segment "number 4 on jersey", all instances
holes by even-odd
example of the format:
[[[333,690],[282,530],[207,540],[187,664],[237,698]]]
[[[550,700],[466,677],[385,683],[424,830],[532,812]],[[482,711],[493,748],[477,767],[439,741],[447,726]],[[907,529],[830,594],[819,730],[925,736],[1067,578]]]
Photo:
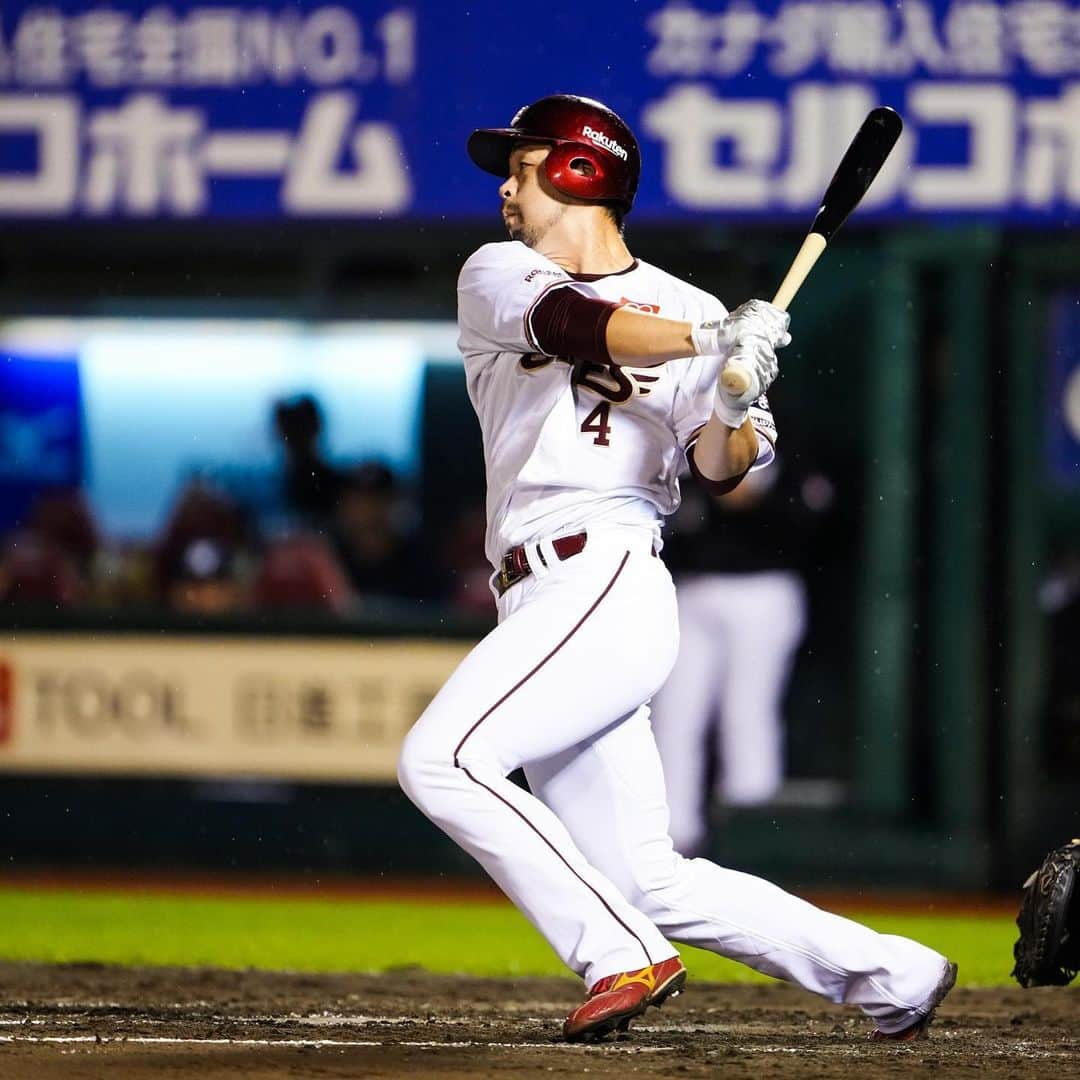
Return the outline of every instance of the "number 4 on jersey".
[[[609,422],[611,403],[603,400],[590,412],[583,422],[580,429],[584,433],[595,434],[594,445],[605,446],[611,445],[608,438],[611,428]]]

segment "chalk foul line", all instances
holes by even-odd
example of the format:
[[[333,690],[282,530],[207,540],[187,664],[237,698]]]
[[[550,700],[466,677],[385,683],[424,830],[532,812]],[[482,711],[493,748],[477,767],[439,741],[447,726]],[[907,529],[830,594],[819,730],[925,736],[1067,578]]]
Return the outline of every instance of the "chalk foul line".
[[[670,1046],[630,1047],[607,1046],[600,1048],[557,1042],[537,1042],[529,1043],[470,1041],[428,1041],[305,1039],[259,1039],[131,1036],[0,1036],[0,1044],[87,1044],[110,1045],[199,1045],[216,1046],[317,1048],[371,1048],[398,1047],[431,1049],[476,1048],[535,1050],[591,1050],[602,1049],[607,1052],[638,1053],[670,1052],[676,1048]]]

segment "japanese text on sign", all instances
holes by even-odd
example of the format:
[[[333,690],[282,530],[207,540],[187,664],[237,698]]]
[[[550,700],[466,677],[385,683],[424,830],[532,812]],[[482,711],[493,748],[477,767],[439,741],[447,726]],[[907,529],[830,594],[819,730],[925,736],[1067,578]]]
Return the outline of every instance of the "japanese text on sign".
[[[393,87],[408,83],[415,74],[415,18],[409,9],[390,10],[367,26],[348,8],[326,5],[303,15],[291,9],[208,7],[181,12],[157,5],[141,16],[100,7],[69,16],[48,8],[28,8],[6,40],[0,40],[0,82],[36,90],[33,94],[0,95],[0,136],[21,136],[33,144],[34,169],[0,172],[0,211],[28,214],[151,215],[197,216],[210,208],[210,184],[218,178],[266,178],[280,180],[280,208],[289,214],[350,215],[400,212],[409,205],[412,193],[400,135],[391,124],[361,118],[358,87],[379,80]],[[169,88],[285,87],[299,85],[323,90],[308,97],[297,120],[279,127],[219,127],[214,120],[214,104],[175,104],[165,92]],[[88,107],[78,92],[43,92],[81,87],[131,89],[118,103]]]
[[[642,138],[644,170],[634,212],[638,218],[732,215],[742,219],[800,217],[814,206],[844,147],[870,107],[887,103],[902,113],[906,130],[859,215],[976,214],[1001,220],[1070,224],[1080,203],[1080,3],[1063,0],[654,0],[639,6],[596,0],[591,11],[608,32],[594,49],[567,48],[567,15],[555,9],[531,25],[528,38],[495,32],[507,16],[493,0],[473,0],[467,7],[414,0],[236,0],[220,5],[191,0],[130,0],[113,7],[100,0],[15,0],[0,7],[0,217],[189,218],[207,217],[466,218],[490,212],[491,196],[463,152],[470,129],[506,121],[524,102],[561,88],[612,100]]]

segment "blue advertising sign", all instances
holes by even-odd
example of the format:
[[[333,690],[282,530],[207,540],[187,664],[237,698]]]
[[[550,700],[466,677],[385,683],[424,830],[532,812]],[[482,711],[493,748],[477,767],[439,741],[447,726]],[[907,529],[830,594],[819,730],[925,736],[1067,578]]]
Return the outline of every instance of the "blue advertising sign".
[[[467,162],[463,144],[472,127],[504,125],[519,106],[552,91],[574,92],[606,100],[640,135],[645,163],[635,218],[807,219],[862,116],[877,103],[896,107],[907,123],[899,145],[861,207],[859,217],[973,216],[1013,223],[1072,225],[1080,202],[1080,4],[1063,0],[732,0],[728,2],[592,0],[585,20],[579,5],[548,3],[525,17],[492,0],[473,0],[467,5],[376,0],[51,0],[6,0],[0,11],[0,218],[293,218],[457,220],[495,212],[496,186]]]
[[[21,355],[5,350],[0,358],[0,533],[17,525],[40,492],[52,489],[77,487],[82,480],[83,458],[79,371],[75,357],[67,354],[47,355]]]

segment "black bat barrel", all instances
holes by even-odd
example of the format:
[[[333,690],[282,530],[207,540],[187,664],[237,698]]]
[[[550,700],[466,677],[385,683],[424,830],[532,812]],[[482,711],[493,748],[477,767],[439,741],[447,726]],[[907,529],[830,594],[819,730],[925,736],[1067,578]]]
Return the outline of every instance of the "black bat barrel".
[[[822,235],[827,242],[840,227],[865,194],[898,139],[903,127],[902,119],[894,109],[882,106],[871,111],[854,137],[827,188],[820,208],[809,231]]]

